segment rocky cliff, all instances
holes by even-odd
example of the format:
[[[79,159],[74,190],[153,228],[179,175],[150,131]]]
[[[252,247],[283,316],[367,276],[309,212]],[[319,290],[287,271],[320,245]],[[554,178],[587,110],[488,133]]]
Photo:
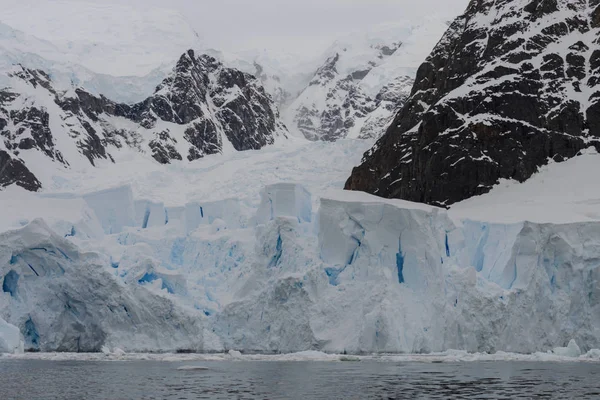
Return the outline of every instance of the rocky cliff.
[[[346,185],[346,189],[366,191],[383,197],[398,198],[439,205],[447,205],[486,192],[502,178],[524,181],[550,160],[561,161],[575,156],[583,149],[591,146],[600,147],[600,0],[587,0],[472,0],[463,16],[457,18],[419,70],[409,99],[386,133],[364,157],[363,164],[354,170]]]

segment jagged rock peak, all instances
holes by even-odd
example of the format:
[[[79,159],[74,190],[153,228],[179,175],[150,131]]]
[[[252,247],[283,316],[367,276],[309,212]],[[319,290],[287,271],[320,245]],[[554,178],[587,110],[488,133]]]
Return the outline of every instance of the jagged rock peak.
[[[65,92],[56,90],[49,75],[42,71],[18,66],[10,74],[12,85],[0,92],[0,187],[17,184],[30,190],[39,190],[42,184],[35,171],[48,171],[47,167],[58,168],[83,167],[104,160],[114,163],[119,152],[131,150],[142,155],[148,153],[157,161],[163,164],[185,159],[193,161],[210,154],[257,149],[274,143],[276,137],[285,138],[288,130],[280,120],[277,107],[254,76],[225,66],[208,55],[196,55],[192,49],[182,55],[171,73],[146,100],[132,105],[113,102],[102,95],[96,96],[79,87]],[[43,161],[33,164],[25,162],[23,155],[30,152],[41,152]]]
[[[388,130],[371,151],[366,153],[361,166],[355,168],[346,185],[347,189],[365,191],[389,198],[399,198],[439,205],[446,205],[487,192],[502,178],[524,181],[551,159],[559,161],[573,157],[590,145],[599,148],[600,128],[600,0],[472,0],[464,14],[456,19],[429,57],[420,67],[409,99]]]

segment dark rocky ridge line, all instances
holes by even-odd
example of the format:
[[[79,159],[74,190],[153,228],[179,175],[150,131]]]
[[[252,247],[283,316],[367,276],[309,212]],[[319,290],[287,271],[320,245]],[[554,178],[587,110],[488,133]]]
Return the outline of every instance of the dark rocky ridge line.
[[[66,94],[54,88],[50,77],[43,71],[29,69],[19,66],[11,75],[25,83],[32,89],[23,94],[13,88],[0,89],[0,135],[5,149],[0,148],[0,188],[15,184],[32,191],[40,190],[42,184],[20,156],[26,151],[38,151],[52,161],[67,167],[71,164],[57,144],[56,136],[65,134],[76,144],[78,152],[94,166],[97,160],[114,160],[110,152],[125,147],[144,153],[149,152],[158,163],[167,164],[175,160],[193,161],[208,155],[222,152],[226,139],[236,151],[255,150],[274,143],[276,136],[286,136],[287,129],[280,121],[278,111],[271,98],[254,76],[227,67],[208,55],[198,56],[191,50],[182,55],[171,74],[156,89],[154,94],[142,102],[131,105],[114,102],[102,95],[96,96],[80,88]],[[123,127],[113,121],[116,117],[133,123],[133,127]],[[43,96],[49,98],[56,106],[49,107]],[[174,131],[177,126],[182,127],[183,135]],[[59,125],[62,132],[52,132]]]
[[[425,62],[420,67],[409,99],[386,133],[364,157],[362,165],[354,169],[345,189],[365,191],[382,197],[403,199],[444,206],[487,192],[502,178],[524,181],[550,160],[562,161],[575,156],[583,149],[594,145],[600,151],[600,0],[557,1],[553,0],[472,0],[463,16],[457,18]]]

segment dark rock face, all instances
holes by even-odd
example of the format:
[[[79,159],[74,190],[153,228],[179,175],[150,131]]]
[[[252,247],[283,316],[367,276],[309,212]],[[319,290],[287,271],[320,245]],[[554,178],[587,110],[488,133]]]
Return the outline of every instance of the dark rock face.
[[[600,35],[598,28],[599,0],[558,1],[554,0],[472,0],[465,14],[457,19],[419,70],[411,96],[385,135],[364,157],[363,164],[354,170],[346,185],[346,189],[366,191],[383,197],[404,199],[438,205],[447,205],[486,192],[502,178],[524,181],[551,159],[561,161],[576,156],[580,150],[592,146],[600,149]]]
[[[27,168],[21,160],[11,157],[11,155],[5,151],[0,151],[0,187],[4,187],[15,184],[29,191],[37,191],[41,188],[41,184],[37,179]]]
[[[253,76],[224,66],[213,58],[205,55],[197,56],[190,50],[180,58],[172,74],[159,85],[153,95],[140,103],[131,105],[115,103],[103,96],[95,96],[81,89],[63,93],[55,89],[49,76],[43,72],[19,67],[12,74],[13,79],[26,83],[29,89],[20,92],[9,88],[0,91],[0,136],[5,147],[0,158],[0,188],[16,183],[30,190],[38,190],[42,185],[21,159],[23,152],[38,151],[57,166],[67,168],[76,164],[81,166],[81,159],[94,165],[101,160],[114,161],[113,154],[127,148],[149,154],[162,165],[181,160],[193,161],[210,154],[221,153],[226,141],[237,151],[256,149],[273,144],[276,136],[285,136],[287,131],[272,100]]]

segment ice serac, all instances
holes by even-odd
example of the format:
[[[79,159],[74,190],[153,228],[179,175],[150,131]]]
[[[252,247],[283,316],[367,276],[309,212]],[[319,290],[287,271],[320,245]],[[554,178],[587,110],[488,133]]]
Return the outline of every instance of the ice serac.
[[[600,42],[600,27],[598,23],[599,3],[595,1],[474,0],[470,2],[465,14],[457,18],[419,70],[410,97],[386,133],[364,157],[363,164],[354,170],[346,185],[347,189],[366,191],[382,197],[403,199],[441,205],[447,205],[487,192],[502,178],[523,182],[550,160],[563,161],[577,155],[582,149],[592,146],[600,149],[600,53],[597,49]]]
[[[50,181],[57,171],[119,161],[119,155],[132,153],[139,157],[149,155],[156,161],[162,164],[184,161],[192,162],[207,155],[233,151],[257,150],[287,137],[287,130],[280,119],[277,107],[256,78],[249,74],[227,67],[212,57],[189,50],[181,56],[170,75],[157,87],[153,95],[134,105],[115,102],[101,95],[97,96],[81,88],[72,88],[66,92],[57,88],[49,75],[43,71],[14,66],[8,74],[9,87],[0,90],[0,135],[3,140],[0,149],[0,184],[3,188],[14,183],[34,192]]]
[[[41,220],[36,220],[20,230],[7,232],[0,235],[0,274],[3,279],[4,292],[0,296],[0,316],[10,323],[18,327],[24,337],[25,349],[44,351],[97,352],[104,346],[117,347],[130,351],[145,351],[161,349],[174,351],[179,349],[202,350],[202,321],[200,317],[192,318],[169,299],[151,293],[139,285],[125,285],[109,272],[112,268],[107,257],[94,253],[84,253],[68,240],[57,235]]]
[[[94,211],[106,234],[120,233],[124,227],[131,227],[136,226],[136,207],[134,205],[133,194],[130,186],[123,186],[117,188],[109,189],[84,195],[83,198],[90,208]],[[141,222],[147,225],[148,221],[145,221],[146,213],[148,210],[144,207],[144,216],[140,218]],[[149,218],[152,214],[146,214]]]
[[[301,184],[285,183],[281,183],[268,186],[261,191],[261,202],[257,214],[257,223],[266,223],[278,217],[292,217],[296,218],[301,222],[310,222],[312,219],[312,204],[311,195]]]
[[[240,204],[238,199],[225,199],[220,201],[208,202],[191,202],[185,205],[185,210],[183,216],[186,233],[191,233],[199,227],[203,225],[209,225],[221,221],[224,225],[221,226],[224,228],[239,228],[245,225],[246,222],[241,213]]]

